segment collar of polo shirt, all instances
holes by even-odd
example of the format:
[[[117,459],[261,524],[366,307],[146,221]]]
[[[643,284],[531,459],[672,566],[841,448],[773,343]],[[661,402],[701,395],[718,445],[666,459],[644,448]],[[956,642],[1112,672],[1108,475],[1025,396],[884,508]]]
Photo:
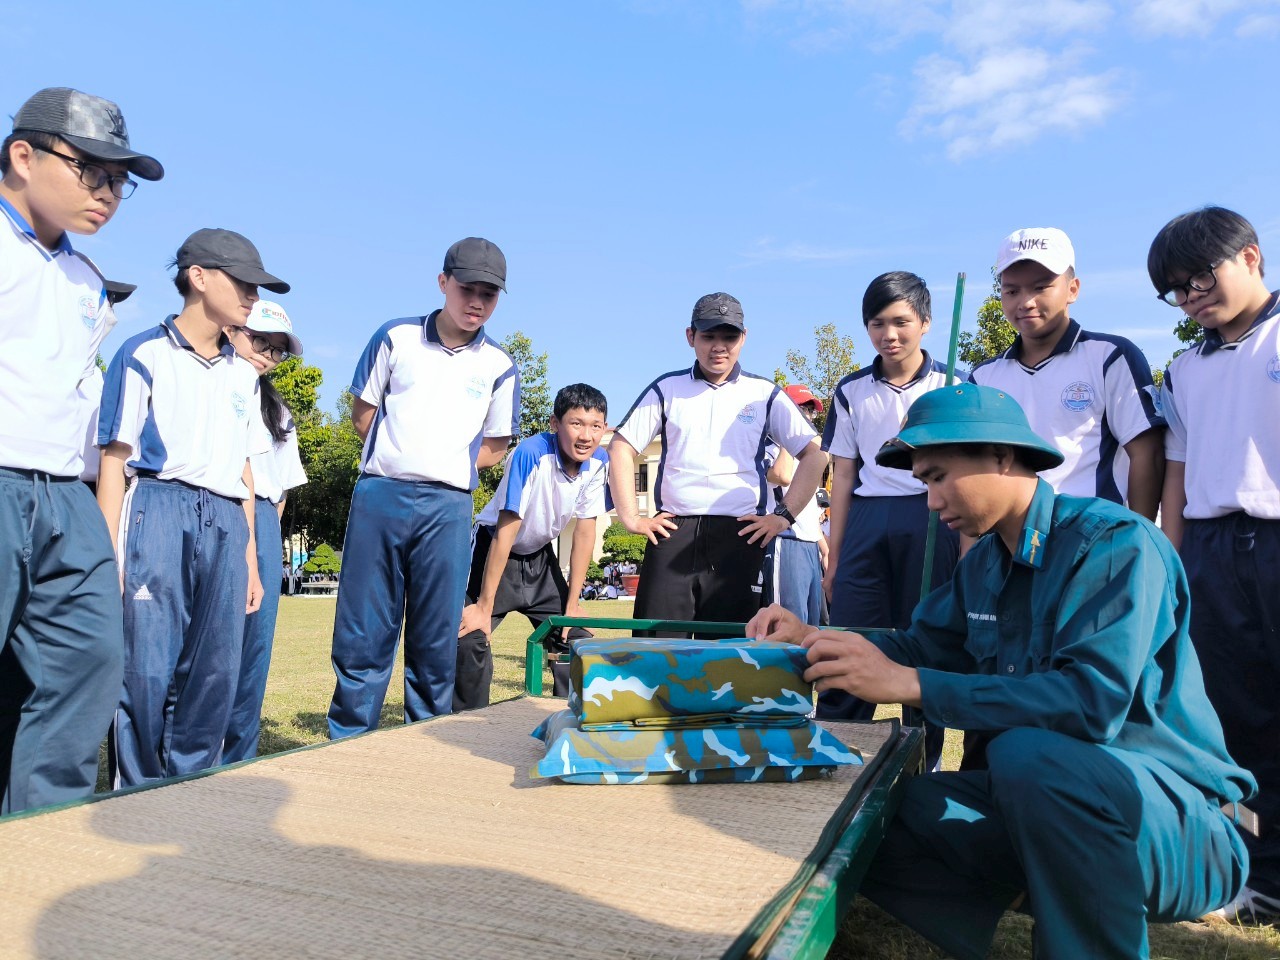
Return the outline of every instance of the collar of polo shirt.
[[[0,209],[11,222],[14,228],[38,246],[42,251],[46,249],[39,240],[33,228],[16,208],[2,196],[0,196]],[[74,252],[68,235],[64,230],[57,245],[49,252],[55,255],[60,254],[70,254]]]
[[[1280,312],[1280,291],[1274,293],[1246,332],[1236,340],[1229,343],[1225,341],[1217,329],[1205,330],[1202,351],[1202,355],[1208,355],[1221,348],[1232,348],[1236,345],[1248,339],[1257,331],[1260,326]]]
[[[1082,331],[1080,324],[1072,318],[1067,327],[1049,355],[1045,359],[1042,364],[1056,356],[1069,352],[1076,344]],[[1022,339],[1020,334],[1014,342],[1002,356],[1005,359],[1021,360]]]
[[[735,363],[726,379],[720,383],[711,383],[706,377],[699,364],[695,361],[690,372],[691,379],[701,380],[707,382],[709,386],[718,387],[726,383],[736,382],[739,378],[741,373],[741,367],[740,363]]]
[[[200,355],[178,328],[176,324],[177,315],[171,314],[161,323],[173,345],[186,350],[207,363],[216,362],[221,359],[233,360],[236,356],[235,350],[225,333],[219,333],[219,357],[205,358]]]
[[[485,339],[485,335],[483,329],[477,331],[471,340],[461,346],[454,348],[445,345],[438,334],[436,319],[441,310],[437,309],[426,318],[424,325],[424,341],[434,344],[451,353],[455,353],[468,349],[478,349]]]
[[[918,382],[933,370],[933,360],[927,351],[921,350],[923,361],[911,380],[900,386],[908,387]],[[877,355],[872,362],[872,376],[874,380],[881,381],[886,380],[883,370],[882,356]]]

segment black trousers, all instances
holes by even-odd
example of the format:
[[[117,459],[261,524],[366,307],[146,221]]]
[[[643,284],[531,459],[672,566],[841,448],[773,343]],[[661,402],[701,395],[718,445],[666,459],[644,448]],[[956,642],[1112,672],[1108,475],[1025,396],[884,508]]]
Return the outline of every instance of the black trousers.
[[[508,558],[496,593],[490,629],[495,631],[506,615],[515,612],[527,616],[535,629],[550,616],[563,614],[568,597],[568,587],[559,567],[558,560],[549,543],[539,551],[526,555],[513,554]],[[493,670],[492,648],[483,631],[476,630],[458,639],[453,712],[480,708],[489,705]],[[474,603],[480,592],[484,571],[492,540],[487,528],[477,527],[466,597],[466,604]],[[552,659],[553,695],[567,697],[569,686],[568,664]],[[551,653],[557,654],[568,647],[557,637],[548,639],[545,645]],[[592,636],[588,631],[573,627],[569,632],[569,639]]]
[[[1280,521],[1260,519],[1238,512],[1215,519],[1186,519],[1180,552],[1189,580],[1191,599],[1191,635],[1203,671],[1205,690],[1220,719],[1228,751],[1236,762],[1253,772],[1258,784],[1258,796],[1246,803],[1259,817],[1260,836],[1242,833],[1250,856],[1249,888],[1270,897],[1280,898],[1280,645]]]
[[[761,571],[765,547],[751,544],[737,535],[743,526],[735,517],[715,516],[674,517],[677,527],[669,537],[646,547],[634,615],[638,619],[746,622],[760,609],[762,593]]]

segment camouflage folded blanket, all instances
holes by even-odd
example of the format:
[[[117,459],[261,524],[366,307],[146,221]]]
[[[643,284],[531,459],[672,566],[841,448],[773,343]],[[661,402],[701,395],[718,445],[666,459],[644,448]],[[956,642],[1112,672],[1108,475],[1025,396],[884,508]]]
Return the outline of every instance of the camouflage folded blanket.
[[[792,644],[750,639],[691,640],[626,638],[610,640],[583,639],[572,643],[573,658],[569,667],[574,695],[570,701],[584,729],[619,729],[726,723],[760,725],[803,725],[812,710],[812,686],[802,679],[808,665],[805,650]]]
[[[547,754],[530,773],[533,778],[555,777],[570,783],[705,783],[795,781],[830,776],[837,765],[862,764],[861,755],[815,723],[806,721],[803,726],[765,727],[725,724],[692,729],[585,730],[572,710],[562,710],[550,716],[531,734],[547,744]]]

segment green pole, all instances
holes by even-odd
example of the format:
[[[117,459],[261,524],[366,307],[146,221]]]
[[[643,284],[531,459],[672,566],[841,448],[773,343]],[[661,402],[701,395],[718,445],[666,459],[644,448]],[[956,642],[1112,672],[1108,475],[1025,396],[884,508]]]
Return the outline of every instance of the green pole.
[[[953,382],[958,350],[958,338],[962,312],[964,291],[966,276],[962,271],[957,276],[945,382],[949,385]],[[930,592],[933,561],[936,547],[936,534],[939,517],[937,511],[930,511],[926,540],[924,564],[921,585],[921,600]]]

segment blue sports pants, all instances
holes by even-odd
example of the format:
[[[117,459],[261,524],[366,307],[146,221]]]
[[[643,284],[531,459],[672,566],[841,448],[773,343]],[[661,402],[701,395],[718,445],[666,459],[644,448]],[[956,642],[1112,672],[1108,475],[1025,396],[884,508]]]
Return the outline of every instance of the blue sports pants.
[[[125,663],[123,692],[112,729],[113,785],[121,787],[199,771],[219,763],[238,678],[243,640],[248,572],[245,556],[249,531],[241,502],[177,482],[139,477],[126,498],[123,515]]]
[[[1233,759],[1255,775],[1259,794],[1247,804],[1259,817],[1260,836],[1245,835],[1252,863],[1248,887],[1273,898],[1280,898],[1280,521],[1258,519],[1239,512],[1220,518],[1186,521],[1180,550],[1191,588],[1191,636],[1202,666],[1206,691],[1222,722],[1226,746]]]
[[[822,616],[822,581],[823,573],[818,543],[791,538],[776,537],[767,548],[762,569],[764,586],[764,604],[777,603],[798,616],[806,624],[818,626]]]
[[[979,960],[987,955],[999,918],[1021,892],[1028,894],[1023,910],[1035,916],[1034,955],[1041,960],[1131,960],[1148,957],[1147,921],[1169,922],[1196,918],[1234,898],[1243,884],[1249,858],[1239,835],[1218,805],[1157,761],[1041,729],[1021,728],[1003,732],[988,744],[988,771],[937,773],[913,778],[860,889],[862,893],[958,960]]]
[[[97,774],[99,748],[120,693],[122,637],[119,577],[107,527],[91,493],[78,479],[53,477],[34,471],[0,468],[0,618],[4,639],[0,651],[0,815],[81,798],[93,793]]]
[[[238,684],[223,747],[222,763],[227,764],[257,756],[262,712],[280,596],[281,578],[276,572],[282,561],[282,540],[277,507],[265,498],[255,498],[255,535],[259,575],[262,583],[263,595],[259,610],[245,618]]]
[[[457,636],[469,568],[472,501],[470,493],[438,484],[363,475],[354,489],[344,548],[332,649],[336,683],[328,718],[332,740],[377,728],[403,623],[404,627],[405,720],[411,722],[451,712],[456,668]]]

